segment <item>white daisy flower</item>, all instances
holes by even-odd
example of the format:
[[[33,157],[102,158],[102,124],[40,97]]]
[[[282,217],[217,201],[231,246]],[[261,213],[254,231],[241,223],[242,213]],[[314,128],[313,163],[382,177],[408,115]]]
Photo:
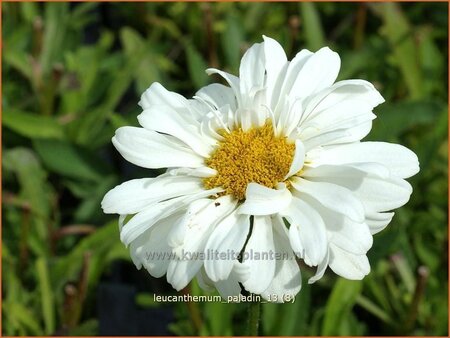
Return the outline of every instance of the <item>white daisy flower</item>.
[[[314,53],[303,49],[289,62],[282,47],[273,39],[264,36],[264,42],[252,46],[242,58],[238,77],[216,69],[208,69],[207,74],[220,74],[229,85],[211,84],[201,89],[189,100],[155,83],[143,94],[139,103],[144,111],[137,117],[142,127],[122,127],[117,130],[112,142],[121,155],[131,163],[146,168],[167,168],[167,172],[155,178],[136,179],[123,183],[107,193],[102,202],[103,212],[120,214],[120,239],[130,248],[132,260],[138,268],[145,267],[154,278],[166,275],[169,283],[177,290],[181,290],[196,276],[202,288],[215,287],[223,297],[241,294],[241,286],[251,293],[282,301],[284,296],[297,294],[301,287],[301,276],[296,256],[310,266],[317,267],[317,272],[308,282],[313,283],[322,277],[328,266],[337,274],[348,279],[361,279],[370,272],[370,265],[366,255],[372,244],[372,236],[386,227],[394,215],[393,210],[407,203],[412,192],[411,184],[403,180],[419,172],[418,158],[414,153],[401,145],[381,142],[360,142],[369,133],[375,116],[371,110],[385,100],[371,83],[361,80],[335,81],[340,67],[339,55],[326,47]],[[125,223],[126,215],[133,216]]]

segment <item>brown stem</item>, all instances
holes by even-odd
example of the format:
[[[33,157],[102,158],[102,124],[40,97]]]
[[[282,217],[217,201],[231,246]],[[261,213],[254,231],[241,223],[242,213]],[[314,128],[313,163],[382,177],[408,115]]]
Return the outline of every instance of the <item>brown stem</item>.
[[[75,224],[71,225],[68,225],[61,228],[55,231],[54,232],[53,236],[53,240],[57,241],[59,239],[68,235],[72,235],[89,234],[95,231],[96,227],[92,225],[84,224]]]
[[[360,49],[363,43],[364,37],[364,32],[366,24],[367,18],[367,7],[365,3],[360,3],[362,4],[359,4],[356,16],[355,31],[353,45],[354,43],[354,49]]]
[[[41,53],[43,44],[43,34],[44,27],[42,18],[38,16],[33,22],[33,34],[32,49],[32,53],[33,57],[38,58]]]
[[[83,264],[79,276],[77,283],[68,283],[64,288],[64,293],[65,295],[64,300],[62,320],[63,326],[63,331],[74,327],[78,324],[81,317],[82,310],[85,298],[86,298],[88,283],[88,275],[90,263],[91,256],[91,252],[88,251],[84,253],[83,260]]]
[[[216,46],[214,34],[212,27],[213,18],[213,14],[211,9],[211,5],[205,2],[201,4],[204,15],[204,21],[206,29],[206,36],[208,48],[208,59],[209,63],[212,68],[218,68],[218,59],[216,50]]]
[[[429,275],[429,269],[425,266],[420,266],[418,270],[418,276],[413,298],[409,311],[407,318],[405,327],[407,333],[410,333],[412,330],[415,322],[417,318],[420,302],[425,292],[426,283],[428,279]]]

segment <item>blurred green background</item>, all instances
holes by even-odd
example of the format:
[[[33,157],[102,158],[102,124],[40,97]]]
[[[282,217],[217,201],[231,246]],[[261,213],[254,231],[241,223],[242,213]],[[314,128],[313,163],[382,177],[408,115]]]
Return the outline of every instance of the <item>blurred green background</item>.
[[[261,335],[448,335],[448,221],[447,48],[448,4],[424,3],[21,3],[2,3],[3,26],[2,81],[2,330],[4,335],[82,335],[115,334],[236,335],[245,334],[247,304],[195,303],[158,304],[153,301],[153,294],[176,294],[163,279],[153,279],[144,271],[136,271],[119,239],[116,215],[102,215],[100,200],[109,189],[128,179],[158,175],[158,171],[139,168],[126,163],[112,147],[110,140],[117,128],[124,125],[137,125],[138,101],[141,94],[154,80],[190,98],[200,86],[211,83],[203,70],[214,66],[237,74],[241,54],[253,43],[262,41],[262,33],[275,38],[282,44],[291,59],[302,47],[315,51],[326,44],[339,53],[343,62],[339,79],[362,78],[374,83],[387,101],[374,111],[378,115],[369,139],[402,143],[418,153],[422,171],[411,180],[414,190],[410,203],[399,210],[388,228],[376,236],[369,256],[373,271],[362,281],[347,281],[328,271],[323,279],[311,286],[306,282],[314,270],[302,266],[304,285],[294,304],[263,304]],[[194,281],[184,292],[199,295],[203,293]]]

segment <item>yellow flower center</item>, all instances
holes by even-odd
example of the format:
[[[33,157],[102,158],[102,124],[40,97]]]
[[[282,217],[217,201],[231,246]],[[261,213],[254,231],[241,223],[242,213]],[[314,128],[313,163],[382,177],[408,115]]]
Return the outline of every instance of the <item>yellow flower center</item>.
[[[247,185],[252,182],[258,183],[270,188],[275,188],[278,182],[282,182],[289,170],[294,157],[295,149],[295,144],[289,143],[286,137],[278,137],[274,135],[272,124],[269,120],[262,127],[252,128],[246,131],[239,128],[229,132],[222,130],[219,132],[224,138],[210,156],[205,162],[207,166],[216,170],[217,174],[212,177],[204,179],[204,184],[205,188],[210,189],[217,187],[221,187],[225,189],[225,194],[230,194],[239,200],[244,200]]]

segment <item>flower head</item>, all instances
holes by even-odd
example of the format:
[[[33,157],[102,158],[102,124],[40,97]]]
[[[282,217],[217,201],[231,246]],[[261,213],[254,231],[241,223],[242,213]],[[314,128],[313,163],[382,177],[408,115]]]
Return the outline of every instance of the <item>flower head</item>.
[[[301,289],[301,277],[297,259],[302,259],[308,266],[317,266],[317,272],[308,282],[313,283],[322,277],[328,265],[336,274],[349,279],[361,279],[370,272],[370,266],[366,254],[372,245],[372,236],[386,227],[394,215],[392,211],[408,201],[413,188],[404,180],[420,171],[416,154],[401,145],[379,142],[360,142],[369,133],[374,117],[373,108],[384,101],[372,84],[362,80],[335,81],[340,67],[339,55],[326,47],[314,53],[303,49],[289,62],[282,48],[275,40],[265,37],[263,42],[252,46],[242,58],[238,77],[216,69],[207,69],[208,74],[218,73],[230,86],[215,83],[200,89],[192,100],[167,90],[155,82],[143,95],[139,103],[143,111],[138,117],[141,127],[121,127],[111,141],[125,159],[144,168],[167,168],[167,172],[155,178],[138,179],[125,182],[108,192],[102,202],[103,212],[120,214],[120,236],[125,245],[130,246],[131,256],[138,269],[143,266],[155,277],[167,276],[167,280],[177,290],[183,289],[196,275],[203,288],[216,287],[223,297],[240,294],[242,285],[247,291],[267,297],[274,295],[295,295]],[[133,216],[125,223],[126,215]]]

